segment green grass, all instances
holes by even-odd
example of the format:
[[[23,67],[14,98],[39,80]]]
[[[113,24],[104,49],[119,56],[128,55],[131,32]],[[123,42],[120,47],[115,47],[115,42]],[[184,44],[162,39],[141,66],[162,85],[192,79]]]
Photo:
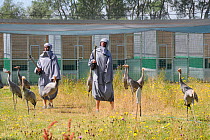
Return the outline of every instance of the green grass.
[[[42,109],[42,101],[38,94],[38,90],[37,86],[33,86],[31,90],[35,92],[38,100],[35,112],[36,116],[34,118],[34,112],[33,107],[30,103],[30,114],[28,115],[25,101],[18,99],[18,103],[15,111],[13,106],[12,95],[8,87],[1,88],[0,99],[0,139],[5,140],[36,140],[43,139],[44,132],[42,131],[50,126],[49,133],[52,133],[52,138],[57,140],[64,139],[63,134],[70,134],[74,133],[74,139],[95,140],[103,139],[104,140],[131,140],[135,139],[137,140],[154,139],[158,140],[187,139],[196,139],[205,140],[210,139],[210,83],[202,83],[192,78],[187,84],[193,88],[197,93],[199,98],[199,102],[194,104],[194,108],[197,121],[194,121],[193,115],[189,113],[189,121],[187,121],[186,114],[186,108],[184,105],[183,96],[178,83],[171,83],[162,80],[165,78],[153,79],[148,79],[145,84],[142,93],[142,117],[138,115],[136,120],[136,104],[132,100],[131,89],[125,90],[121,79],[121,73],[116,73],[114,82],[115,98],[115,110],[111,111],[109,102],[101,102],[100,108],[100,112],[95,112],[95,102],[91,95],[89,97],[87,90],[86,92],[85,80],[76,82],[64,78],[60,84],[59,89],[59,93],[57,97],[54,101],[54,109]],[[53,125],[51,123],[56,121],[58,122]],[[69,119],[71,119],[71,126],[70,124]]]

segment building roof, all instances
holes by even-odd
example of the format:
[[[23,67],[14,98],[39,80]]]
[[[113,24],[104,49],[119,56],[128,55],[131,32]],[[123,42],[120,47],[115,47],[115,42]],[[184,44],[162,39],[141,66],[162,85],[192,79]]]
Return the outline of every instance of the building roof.
[[[210,19],[195,19],[165,20],[143,20],[145,21],[139,20],[67,20],[28,20],[12,20],[0,19],[0,33],[8,33],[21,34],[54,35],[85,35],[110,34],[131,33],[135,33],[153,30],[167,31],[172,32],[195,33],[210,33]]]

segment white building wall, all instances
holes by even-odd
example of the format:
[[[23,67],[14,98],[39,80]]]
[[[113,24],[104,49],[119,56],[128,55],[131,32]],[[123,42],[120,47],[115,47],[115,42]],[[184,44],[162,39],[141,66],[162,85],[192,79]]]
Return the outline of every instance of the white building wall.
[[[142,48],[144,44],[143,43],[143,38],[142,40],[143,36],[142,34],[144,33],[134,33],[134,58],[140,58],[142,55]]]
[[[4,58],[11,58],[11,40],[10,42],[11,38],[11,35],[6,33],[3,34],[4,49]]]
[[[175,33],[175,56],[188,56],[188,34],[184,33]]]
[[[203,57],[203,44],[204,46],[203,41],[203,34],[189,34],[189,56],[198,57]]]
[[[156,45],[157,47],[156,35],[156,31],[149,31],[147,32],[143,32],[143,37],[144,35],[143,40],[142,56],[145,57],[156,57],[157,55],[157,49]]]
[[[52,50],[57,56],[57,58],[61,58],[62,56],[62,47],[60,46],[62,46],[61,42],[62,38],[61,40],[61,35],[49,35],[49,43],[53,44],[52,45]]]
[[[146,31],[148,32],[134,33],[134,57],[156,57],[157,55],[157,51],[156,44],[157,46],[156,37],[156,31]]]

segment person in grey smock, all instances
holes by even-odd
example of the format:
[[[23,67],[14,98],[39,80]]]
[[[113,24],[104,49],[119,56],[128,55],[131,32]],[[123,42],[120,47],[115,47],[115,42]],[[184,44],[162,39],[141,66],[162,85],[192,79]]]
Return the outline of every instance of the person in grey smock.
[[[110,102],[111,106],[111,109],[114,109],[114,100],[113,81],[113,70],[112,57],[110,52],[107,47],[108,45],[108,39],[104,38],[102,38],[100,42],[100,46],[95,50],[92,51],[88,64],[91,68],[93,71],[93,75],[92,94],[93,96],[96,101],[96,110],[98,113],[99,109],[100,101],[106,101]],[[96,57],[95,55],[96,53]]]
[[[54,76],[56,76],[56,79],[58,83],[61,78],[60,72],[60,68],[58,62],[57,56],[51,51],[52,47],[53,46],[49,43],[45,43],[44,46],[44,50],[42,54],[41,54],[37,63],[38,68],[37,69],[36,67],[34,72],[40,76],[38,82],[39,89],[39,93],[41,97],[43,100],[43,104],[44,104],[43,108],[53,108],[53,99],[57,96],[58,90],[53,94],[48,96],[43,97],[42,92],[44,88],[46,85],[54,80]],[[47,100],[49,100],[49,103],[47,107],[47,104]]]

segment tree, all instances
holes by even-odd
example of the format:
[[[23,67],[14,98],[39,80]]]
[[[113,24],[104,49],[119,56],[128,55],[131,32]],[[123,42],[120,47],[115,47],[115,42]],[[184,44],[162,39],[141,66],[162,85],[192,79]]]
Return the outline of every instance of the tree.
[[[145,8],[144,12],[145,10],[145,14],[148,14],[151,20],[152,19],[167,19],[168,14],[169,16],[168,10],[165,5],[166,2],[167,4],[167,0],[147,0],[146,3]]]
[[[31,18],[34,19],[48,19],[52,16],[51,15],[53,12],[50,7],[50,3],[46,1],[42,0],[38,0],[36,1],[32,1],[32,6],[30,7],[28,7],[28,12]]]
[[[78,0],[77,5],[77,9],[76,13],[80,19],[101,19],[103,6],[103,0]]]
[[[14,4],[12,0],[5,0],[2,7],[0,9],[0,18],[5,19],[20,19],[25,17],[25,12],[24,8],[21,8],[22,3],[18,3],[17,5]]]
[[[77,10],[77,8],[76,1],[78,0],[45,0],[45,2],[49,3],[49,4],[51,8],[54,12],[54,14],[59,16],[60,19],[66,19],[64,20],[70,19],[74,19],[76,18],[75,14]]]
[[[204,17],[206,19],[210,18],[209,17],[210,7],[210,2],[209,0],[207,4],[206,2],[207,9],[206,7],[206,11]]]
[[[126,2],[125,4],[123,0],[104,0],[105,2],[105,6],[106,14],[108,19],[116,19],[125,18],[126,16]]]
[[[172,3],[172,7],[174,11],[175,11],[178,16],[178,18],[183,18],[188,17],[190,19],[195,18],[195,2],[192,0],[174,0]]]

